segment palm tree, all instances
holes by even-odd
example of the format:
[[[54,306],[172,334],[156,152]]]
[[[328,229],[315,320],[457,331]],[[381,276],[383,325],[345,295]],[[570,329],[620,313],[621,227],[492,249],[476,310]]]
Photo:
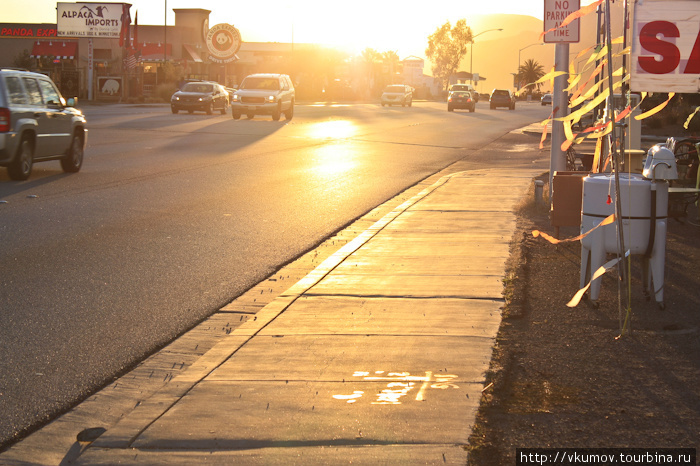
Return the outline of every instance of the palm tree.
[[[388,67],[390,78],[390,84],[394,84],[394,77],[399,68],[400,58],[396,51],[389,51],[382,53],[382,60],[384,64]]]
[[[524,64],[520,66],[516,77],[519,85],[518,88],[527,87],[528,93],[532,93],[532,88],[536,86],[538,90],[542,83],[533,84],[546,74],[542,65],[541,65],[533,59],[527,59]]]
[[[367,73],[367,88],[370,93],[374,85],[375,78],[376,74],[376,66],[381,58],[381,54],[374,49],[370,48],[367,48],[362,51],[362,59],[364,63]]]

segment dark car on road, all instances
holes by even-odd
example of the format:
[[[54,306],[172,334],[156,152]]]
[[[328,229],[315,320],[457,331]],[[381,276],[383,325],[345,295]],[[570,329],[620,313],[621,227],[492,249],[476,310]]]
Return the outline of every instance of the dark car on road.
[[[449,92],[447,101],[448,103],[448,111],[451,112],[457,109],[466,109],[470,112],[474,112],[476,107],[476,98],[473,92],[462,90],[456,90],[454,89]]]
[[[510,90],[502,89],[494,89],[491,94],[489,99],[490,103],[490,109],[495,109],[499,107],[506,107],[511,110],[515,110],[515,97]]]
[[[222,114],[226,114],[229,104],[229,94],[220,84],[213,82],[186,82],[179,91],[175,92],[171,98],[171,107],[172,113],[177,113],[181,110],[185,110],[192,114],[195,111],[203,111],[211,115],[215,109],[220,111]]]
[[[60,160],[62,169],[66,172],[78,172],[82,165],[87,136],[86,121],[81,111],[73,107],[77,99],[71,98],[66,102],[51,79],[43,74],[11,69],[0,69],[0,166],[7,167],[9,177],[14,180],[25,180],[29,178],[34,163],[39,161]]]

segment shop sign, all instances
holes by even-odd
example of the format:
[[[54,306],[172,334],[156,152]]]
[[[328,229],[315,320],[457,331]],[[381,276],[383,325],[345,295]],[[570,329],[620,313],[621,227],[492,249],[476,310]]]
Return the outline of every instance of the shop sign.
[[[580,40],[580,21],[577,19],[563,27],[559,27],[569,15],[580,9],[580,0],[544,0],[544,29],[545,33],[544,38],[544,43],[578,43]]]
[[[647,1],[635,4],[633,38],[631,57],[631,77],[630,86],[633,91],[695,93],[700,90],[700,2],[696,1]]]
[[[0,37],[13,38],[49,38],[57,36],[57,30],[55,26],[45,25],[19,24],[6,24],[0,24]]]
[[[119,99],[122,95],[122,77],[116,77],[102,76],[97,78],[97,97],[100,99]]]
[[[57,23],[58,35],[64,37],[88,37],[111,38],[119,38],[122,24],[123,3],[57,3]]]
[[[211,27],[208,31],[206,39],[206,44],[210,54],[209,59],[217,63],[228,63],[237,59],[236,54],[240,48],[241,44],[241,39],[240,32],[234,26],[223,23]]]

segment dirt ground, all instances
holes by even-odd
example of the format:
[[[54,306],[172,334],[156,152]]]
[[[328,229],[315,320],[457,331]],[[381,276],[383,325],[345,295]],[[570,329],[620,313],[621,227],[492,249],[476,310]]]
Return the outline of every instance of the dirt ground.
[[[665,311],[643,296],[639,260],[632,259],[631,307],[631,333],[620,337],[620,320],[626,316],[627,286],[618,289],[617,271],[613,270],[604,275],[597,309],[587,300],[573,309],[565,305],[579,288],[580,268],[580,243],[576,241],[555,246],[530,234],[535,229],[554,235],[546,209],[526,200],[520,212],[520,229],[514,241],[511,269],[506,280],[508,301],[487,380],[479,415],[471,440],[470,466],[514,465],[516,448],[599,448],[700,448],[700,224],[697,207],[691,205],[685,218],[670,220],[667,237],[664,287]],[[578,235],[578,228],[561,228],[560,239]]]

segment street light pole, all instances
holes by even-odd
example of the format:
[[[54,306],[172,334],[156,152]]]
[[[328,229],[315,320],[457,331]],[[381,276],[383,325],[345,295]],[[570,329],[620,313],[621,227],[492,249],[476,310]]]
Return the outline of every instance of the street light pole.
[[[521,57],[520,53],[524,50],[532,46],[537,45],[545,45],[545,43],[541,43],[537,42],[539,43],[534,43],[530,44],[525,47],[521,49],[519,49],[518,56],[518,65],[516,71],[517,71],[516,76],[516,80],[517,78],[517,77],[520,73],[520,57]]]
[[[166,62],[167,60],[167,0],[165,0],[164,3],[164,9],[165,7],[164,16],[164,42],[163,61]]]
[[[484,31],[472,36],[472,38],[470,44],[470,81],[472,84],[472,86],[474,86],[473,75],[472,67],[473,63],[473,47],[474,39],[480,35],[481,35],[488,32],[497,31],[503,31],[502,27],[497,29],[492,29]]]

